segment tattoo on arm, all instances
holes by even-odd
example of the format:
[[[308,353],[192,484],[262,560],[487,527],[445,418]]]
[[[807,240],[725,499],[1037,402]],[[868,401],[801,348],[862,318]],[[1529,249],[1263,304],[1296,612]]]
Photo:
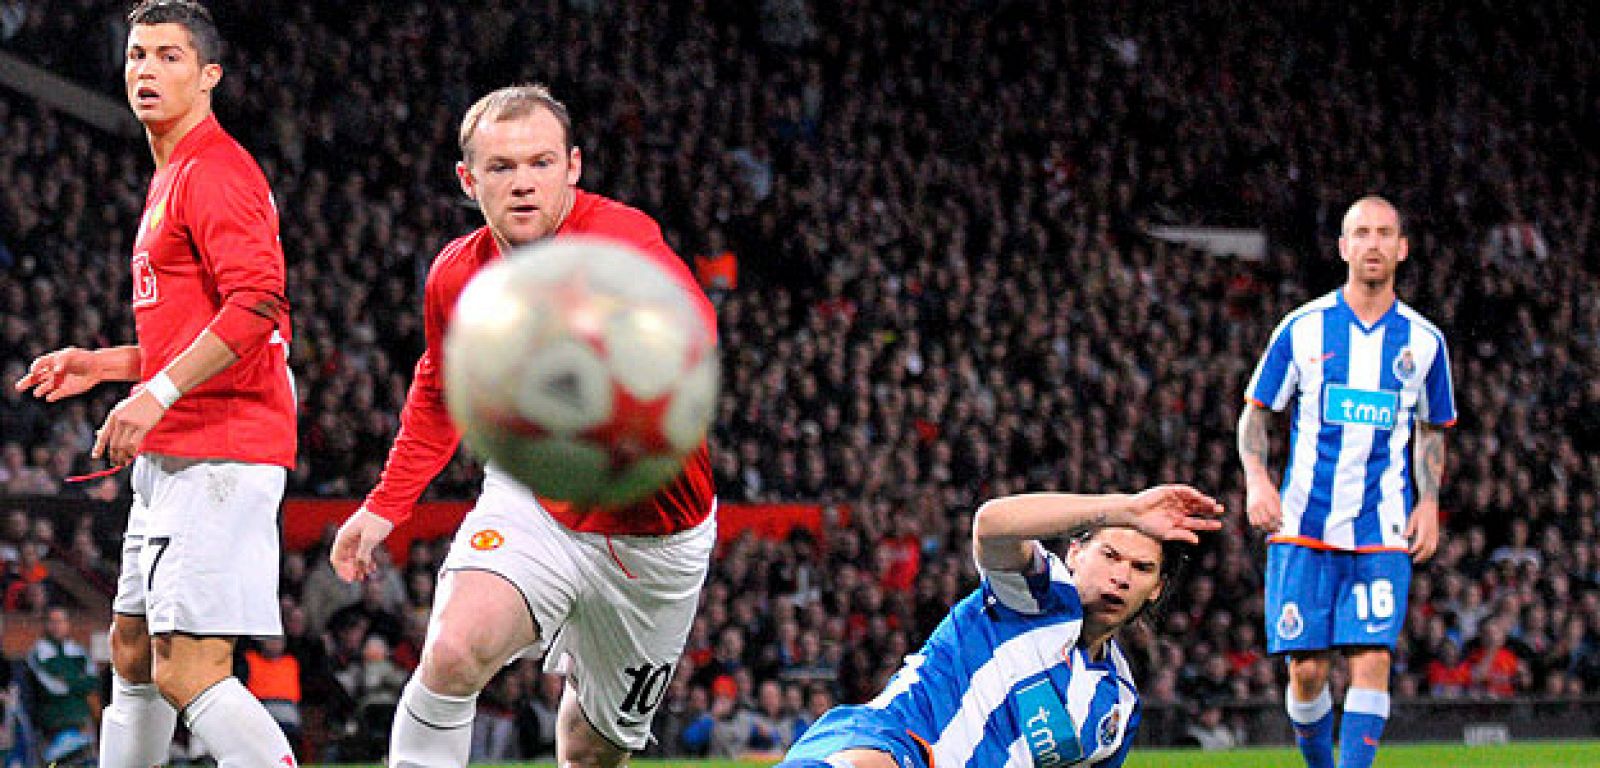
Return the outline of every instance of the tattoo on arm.
[[[1237,430],[1237,450],[1242,461],[1249,470],[1251,457],[1259,461],[1262,468],[1266,469],[1270,448],[1265,413],[1262,409],[1252,404],[1245,404]]]
[[[1445,464],[1444,431],[1423,425],[1418,430],[1416,451],[1419,468],[1416,477],[1419,500],[1437,502]]]

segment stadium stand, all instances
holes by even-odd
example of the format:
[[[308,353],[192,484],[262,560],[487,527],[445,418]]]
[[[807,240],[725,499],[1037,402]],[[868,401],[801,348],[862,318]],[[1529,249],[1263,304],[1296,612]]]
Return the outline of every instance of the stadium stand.
[[[685,258],[735,256],[737,287],[717,289],[728,376],[713,443],[722,500],[848,503],[853,523],[821,537],[739,538],[720,551],[690,643],[657,722],[662,754],[780,751],[783,736],[836,701],[863,700],[973,582],[969,512],[983,497],[1045,486],[1091,490],[1185,479],[1243,510],[1232,435],[1245,378],[1275,318],[1341,279],[1331,244],[1343,206],[1368,190],[1389,194],[1407,215],[1414,257],[1401,271],[1401,297],[1430,314],[1451,339],[1462,422],[1449,437],[1445,547],[1415,581],[1395,691],[1448,711],[1449,701],[1525,695],[1558,702],[1600,695],[1600,164],[1596,13],[1588,3],[1536,0],[1508,13],[1487,0],[1406,4],[1197,2],[960,2],[672,2],[302,3],[212,2],[230,42],[219,117],[262,161],[281,207],[296,335],[302,446],[291,495],[357,497],[376,481],[420,340],[420,280],[437,246],[473,224],[453,181],[455,123],[475,94],[512,81],[546,81],[571,104],[585,156],[585,185],[653,212]],[[127,493],[118,480],[63,485],[62,477],[85,471],[94,429],[118,395],[108,387],[70,404],[45,406],[11,392],[28,359],[53,347],[129,342],[126,261],[149,163],[144,143],[81,125],[40,101],[0,89],[0,539],[9,658],[48,604],[79,605],[84,627],[102,621],[116,528],[88,514]],[[286,557],[283,596],[308,756],[361,758],[374,748],[362,722],[384,707],[385,664],[413,666],[442,547],[423,542],[368,593],[337,584],[319,547]],[[1162,618],[1128,638],[1149,696],[1177,718],[1149,721],[1150,738],[1181,738],[1184,713],[1221,706],[1237,739],[1271,740],[1285,674],[1263,654],[1259,547],[1237,513]],[[0,2],[0,50],[113,95],[119,91],[122,2]],[[506,759],[550,749],[550,682],[523,662],[485,695],[477,755]],[[1258,262],[1214,255],[1147,237],[1151,224],[1259,226],[1272,245]],[[478,475],[465,454],[431,488],[433,498],[470,498]]]

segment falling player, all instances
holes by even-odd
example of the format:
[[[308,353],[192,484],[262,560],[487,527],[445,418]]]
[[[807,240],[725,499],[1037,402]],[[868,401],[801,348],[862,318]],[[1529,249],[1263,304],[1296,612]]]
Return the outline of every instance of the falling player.
[[[1140,701],[1128,662],[1114,640],[1115,633],[1160,598],[1185,545],[1198,542],[1197,532],[1219,529],[1222,509],[1214,500],[1187,486],[1168,485],[1131,495],[1024,494],[987,501],[974,517],[975,558],[983,574],[982,587],[956,605],[923,646],[868,705],[836,707],[817,721],[790,750],[781,768],[955,768],[1012,765],[1122,765],[1132,745],[1140,716]],[[1063,559],[1048,551],[1037,539],[1075,534]]]

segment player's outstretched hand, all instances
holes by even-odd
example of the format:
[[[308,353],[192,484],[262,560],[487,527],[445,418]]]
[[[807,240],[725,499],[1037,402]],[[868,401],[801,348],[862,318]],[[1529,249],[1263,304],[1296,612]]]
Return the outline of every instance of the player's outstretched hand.
[[[382,542],[394,528],[394,523],[371,512],[362,506],[344,522],[338,531],[330,552],[330,561],[337,575],[346,582],[353,582],[373,574],[376,569],[373,553],[378,544]]]
[[[1219,530],[1222,524],[1218,519],[1224,512],[1222,505],[1212,498],[1187,485],[1172,484],[1153,487],[1137,494],[1134,498],[1136,525],[1145,533],[1161,540],[1172,540],[1198,544],[1197,532]]]
[[[40,356],[32,362],[27,373],[16,381],[15,388],[19,391],[32,390],[33,395],[51,402],[80,394],[92,388],[103,379],[91,351],[74,347],[68,347]]]

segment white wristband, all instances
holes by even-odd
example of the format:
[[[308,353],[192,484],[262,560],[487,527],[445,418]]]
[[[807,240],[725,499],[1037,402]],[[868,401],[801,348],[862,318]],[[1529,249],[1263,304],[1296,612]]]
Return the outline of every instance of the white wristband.
[[[181,392],[164,370],[145,383],[145,390],[154,396],[164,409],[168,409],[182,396]]]

